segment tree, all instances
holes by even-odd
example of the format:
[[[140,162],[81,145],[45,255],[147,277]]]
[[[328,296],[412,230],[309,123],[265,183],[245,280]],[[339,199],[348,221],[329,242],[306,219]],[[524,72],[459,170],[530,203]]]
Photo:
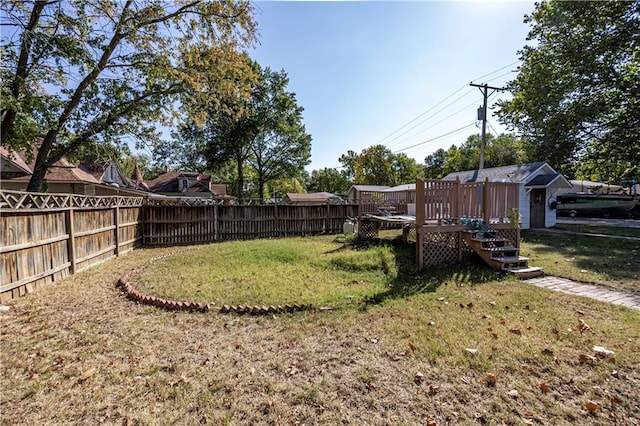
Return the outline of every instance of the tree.
[[[446,175],[443,173],[447,157],[447,153],[441,147],[432,154],[428,155],[425,159],[425,177],[433,179],[440,179]]]
[[[286,90],[289,80],[284,71],[275,72],[268,68],[263,68],[252,60],[250,64],[254,78],[247,96],[235,96],[226,99],[224,109],[210,112],[204,124],[198,124],[192,119],[180,127],[179,137],[180,143],[174,145],[174,150],[183,145],[187,152],[195,153],[194,162],[203,161],[207,168],[213,170],[231,161],[235,162],[237,181],[237,196],[244,198],[245,182],[245,172],[247,168],[254,172],[257,196],[261,198],[265,197],[265,187],[270,181],[300,177],[304,167],[309,162],[311,146],[311,136],[307,135],[302,116],[303,108],[297,104],[295,94]]]
[[[519,53],[523,64],[516,79],[507,85],[514,99],[499,103],[501,121],[518,130],[524,137],[532,154],[538,159],[548,161],[570,177],[582,170],[598,170],[621,178],[640,173],[640,77],[640,1],[581,2],[553,1],[536,3],[535,11],[524,20],[532,26],[527,39],[534,41],[533,45],[524,47]]]
[[[284,70],[277,72],[271,71],[268,67],[260,70],[260,83],[254,90],[251,96],[250,121],[255,126],[252,130],[254,137],[248,140],[249,152],[247,162],[256,171],[259,197],[263,198],[265,185],[270,181],[297,176],[309,162],[311,150],[311,136],[306,131],[302,116],[303,108],[297,104],[295,94],[286,90],[289,80]]]
[[[479,165],[481,134],[476,134],[468,137],[466,141],[459,147],[453,145],[446,151],[440,149],[425,158],[426,176],[432,178],[441,178],[453,172],[478,169]],[[523,146],[523,141],[512,134],[500,134],[499,136],[487,135],[485,150],[485,166],[490,168],[526,163],[532,161]]]
[[[375,185],[383,185],[394,186],[413,181],[420,176],[421,172],[420,168],[414,160],[402,153],[395,154],[383,145],[375,145],[363,150],[359,155],[349,150],[347,154],[340,157],[340,161],[345,168],[345,174],[348,176],[352,174],[354,184]]]
[[[308,189],[311,192],[328,192],[336,194],[346,194],[350,186],[350,182],[346,176],[346,173],[340,171],[334,168],[325,168],[320,170],[313,170],[311,174],[311,180]]]
[[[254,42],[255,25],[250,2],[199,0],[126,0],[115,2],[109,0],[45,1],[3,0],[2,25],[15,30],[2,32],[1,144],[12,149],[29,148],[38,136],[40,145],[28,191],[39,191],[48,166],[91,141],[122,146],[127,135],[142,143],[158,141],[155,123],[168,124],[177,113],[174,108],[176,100],[194,117],[203,120],[205,112],[221,107],[220,98],[246,90],[238,81],[243,82],[248,70],[240,50]]]

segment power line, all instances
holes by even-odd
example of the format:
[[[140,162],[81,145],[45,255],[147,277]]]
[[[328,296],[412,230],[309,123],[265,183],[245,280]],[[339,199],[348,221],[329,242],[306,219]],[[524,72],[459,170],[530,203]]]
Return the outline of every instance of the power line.
[[[411,120],[379,140],[374,145],[381,144],[390,137],[402,130],[433,110],[438,106],[442,104],[463,90],[463,89],[468,86],[464,85],[434,105]],[[508,68],[521,62],[522,61],[518,60],[488,73],[474,79],[472,80],[479,80],[494,74]],[[391,139],[388,143],[407,133],[409,131],[436,115],[447,107],[445,107],[437,112],[426,118],[401,134]],[[513,71],[508,72],[499,76],[491,79],[491,81],[512,73]],[[455,101],[446,106],[452,105]],[[456,99],[458,100],[465,95]]]
[[[417,120],[434,109],[436,107],[455,95],[468,86],[464,85],[448,96],[422,113],[392,132],[376,142],[374,145],[381,144],[383,141],[404,128]]]
[[[454,104],[472,92],[472,90],[469,90],[445,106],[416,124],[395,137],[387,142],[391,142],[404,135],[415,128],[424,123],[428,120],[434,117]],[[388,146],[388,148],[396,146],[403,141],[399,142]]]
[[[475,122],[451,131],[436,137],[427,140],[410,146],[393,152],[394,154],[402,152],[434,141],[445,137],[466,129],[472,126],[475,126]]]

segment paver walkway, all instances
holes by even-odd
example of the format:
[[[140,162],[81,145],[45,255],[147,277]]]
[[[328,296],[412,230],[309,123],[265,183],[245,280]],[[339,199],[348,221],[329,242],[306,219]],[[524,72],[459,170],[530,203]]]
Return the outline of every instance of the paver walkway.
[[[640,310],[640,295],[635,295],[630,293],[613,290],[600,286],[582,283],[563,278],[551,276],[545,276],[526,280],[525,282],[541,287],[566,293],[588,297],[598,300],[628,307],[633,309]]]

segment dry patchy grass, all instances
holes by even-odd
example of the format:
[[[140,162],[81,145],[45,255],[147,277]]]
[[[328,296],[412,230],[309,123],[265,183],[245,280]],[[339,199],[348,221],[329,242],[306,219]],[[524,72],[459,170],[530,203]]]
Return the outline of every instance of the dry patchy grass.
[[[377,291],[356,309],[346,305],[336,311],[260,317],[174,312],[134,304],[121,295],[115,284],[119,274],[171,249],[140,250],[81,273],[19,301],[0,317],[2,423],[7,424],[296,424],[426,424],[430,418],[437,424],[640,424],[640,337],[639,312],[541,289],[472,267],[432,271],[417,278],[413,274],[393,282],[395,286]],[[613,357],[598,357],[592,349],[595,344],[616,352]],[[597,405],[595,412],[587,409],[589,401]]]

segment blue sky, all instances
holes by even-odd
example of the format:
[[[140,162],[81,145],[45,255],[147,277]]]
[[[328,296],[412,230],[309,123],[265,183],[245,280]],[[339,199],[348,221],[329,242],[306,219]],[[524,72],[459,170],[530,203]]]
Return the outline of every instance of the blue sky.
[[[528,26],[522,22],[524,15],[533,11],[534,2],[376,2],[285,2],[257,1],[255,6],[261,42],[251,54],[260,64],[277,70],[284,69],[290,78],[289,90],[295,92],[299,105],[303,106],[306,129],[313,137],[310,170],[339,166],[338,157],[349,150],[358,152],[380,142],[395,152],[404,152],[421,163],[435,150],[461,144],[467,137],[481,131],[475,125],[478,106],[482,103],[481,90],[467,86],[471,81],[499,87],[516,76],[518,50],[525,45]],[[499,133],[506,130],[491,116],[489,131]],[[496,93],[490,99],[490,104],[509,95]]]

